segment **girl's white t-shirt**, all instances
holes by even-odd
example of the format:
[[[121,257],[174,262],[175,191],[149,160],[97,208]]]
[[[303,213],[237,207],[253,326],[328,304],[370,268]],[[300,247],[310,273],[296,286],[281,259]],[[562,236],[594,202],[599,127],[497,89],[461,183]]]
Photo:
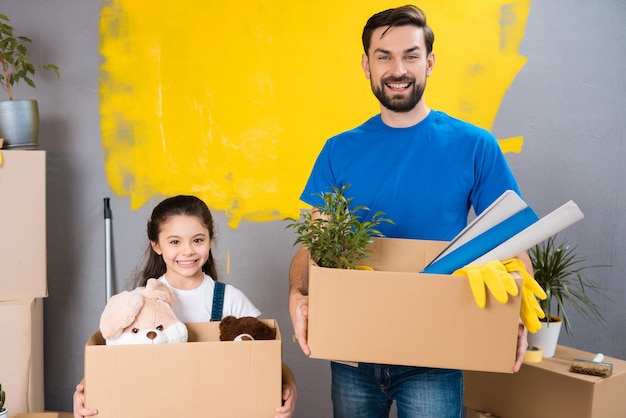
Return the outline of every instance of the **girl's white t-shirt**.
[[[174,305],[174,311],[178,319],[182,322],[206,322],[210,321],[212,308],[214,287],[215,283],[211,277],[205,274],[203,282],[200,286],[195,289],[189,290],[183,290],[172,287],[164,276],[157,279],[164,283],[173,290],[176,297]],[[226,284],[223,308],[223,317],[231,315],[238,318],[246,316],[258,317],[261,313],[246,296],[242,291],[229,284]]]

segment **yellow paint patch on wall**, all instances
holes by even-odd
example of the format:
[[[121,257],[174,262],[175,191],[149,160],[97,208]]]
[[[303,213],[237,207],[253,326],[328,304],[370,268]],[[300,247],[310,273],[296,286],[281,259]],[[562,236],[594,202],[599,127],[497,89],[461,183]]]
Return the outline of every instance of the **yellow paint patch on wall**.
[[[396,2],[355,0],[335,1],[323,0],[313,3],[270,0],[215,2],[184,0],[175,4],[162,0],[112,0],[101,8],[100,31],[100,52],[104,58],[100,70],[101,128],[108,184],[117,195],[130,197],[132,210],[138,208],[155,195],[194,194],[204,199],[213,210],[225,211],[233,228],[242,220],[269,221],[297,215],[302,204],[298,199],[318,151],[329,136],[354,127],[379,110],[360,67],[362,26],[370,15],[385,8],[397,6]],[[445,2],[430,0],[421,3],[435,32],[436,66],[427,88],[427,104],[490,130],[505,92],[526,60],[517,53],[524,31],[531,0]]]
[[[500,139],[499,142],[500,147],[504,153],[520,153],[522,149],[523,143],[523,136],[514,137],[510,138]]]

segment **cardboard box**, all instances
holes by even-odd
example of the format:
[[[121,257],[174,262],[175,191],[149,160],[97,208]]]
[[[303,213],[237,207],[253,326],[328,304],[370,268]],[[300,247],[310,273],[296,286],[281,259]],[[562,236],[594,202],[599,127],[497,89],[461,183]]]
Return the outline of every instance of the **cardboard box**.
[[[308,342],[311,349],[311,357],[340,361],[365,362],[488,371],[511,372],[515,359],[521,297],[510,298],[507,304],[500,304],[489,293],[486,306],[483,310],[476,306],[467,278],[463,276],[424,274],[417,273],[445,247],[445,242],[382,238],[378,238],[370,245],[371,255],[363,262],[377,271],[369,271],[321,268],[311,262],[309,273],[309,311]]]
[[[277,330],[277,339],[269,341],[225,342],[219,341],[219,322],[188,323],[189,342],[176,344],[107,346],[98,331],[88,341],[85,350],[85,406],[98,409],[100,418],[159,418],[183,417],[190,418],[220,417],[225,418],[274,417],[276,407],[281,406],[282,382],[281,333],[275,320],[263,320]]]
[[[507,375],[495,373],[465,372],[465,406],[489,412],[495,415],[508,418],[570,418],[574,417],[595,418],[622,417],[626,415],[626,361],[607,357],[603,361],[613,364],[613,375],[606,378],[569,372],[571,361],[575,358],[591,360],[595,354],[558,345],[554,357],[544,359],[538,363],[525,363],[519,373],[514,375]]]
[[[14,414],[44,410],[43,332],[43,300],[38,298],[33,300],[25,300],[0,302],[0,343],[1,347],[0,364],[0,382],[6,394],[6,408],[10,414]]]
[[[0,228],[3,238],[0,242],[0,301],[47,297],[46,268],[46,156],[45,151],[31,150],[2,150],[3,162],[0,166]]]

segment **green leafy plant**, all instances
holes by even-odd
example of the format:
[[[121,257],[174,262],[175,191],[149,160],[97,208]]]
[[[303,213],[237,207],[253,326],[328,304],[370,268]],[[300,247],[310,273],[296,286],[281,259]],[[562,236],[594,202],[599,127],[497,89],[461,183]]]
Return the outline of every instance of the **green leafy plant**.
[[[5,14],[0,14],[0,64],[1,68],[0,77],[0,84],[7,92],[9,100],[13,100],[13,87],[20,80],[24,80],[30,87],[37,88],[32,78],[35,74],[35,67],[30,61],[30,54],[26,45],[33,42],[25,36],[13,36],[13,30],[9,19]],[[60,76],[59,70],[56,65],[50,64],[39,66],[40,69],[53,70],[58,79]]]
[[[370,210],[364,206],[358,206],[350,207],[353,198],[346,197],[345,192],[350,185],[345,185],[340,189],[336,187],[331,187],[332,191],[318,194],[323,200],[323,206],[316,208],[320,216],[314,219],[312,212],[305,212],[299,221],[293,218],[286,218],[290,223],[285,228],[294,228],[298,236],[293,245],[302,244],[308,248],[311,258],[320,267],[354,269],[359,261],[367,256],[367,246],[375,236],[383,236],[377,228],[382,222],[394,223],[390,220],[383,217],[384,212],[375,212],[370,221],[362,221],[357,212]]]
[[[3,412],[5,408],[4,409],[4,405],[6,400],[6,394],[4,390],[2,390],[2,386],[0,383],[0,412]]]
[[[546,321],[551,323],[551,315],[555,303],[556,305],[556,315],[562,319],[567,333],[572,335],[571,323],[566,310],[566,303],[568,303],[590,321],[604,322],[604,318],[597,305],[590,297],[590,293],[602,294],[602,287],[592,279],[582,275],[583,271],[592,268],[609,266],[595,265],[587,266],[583,264],[587,260],[576,253],[577,246],[571,247],[566,243],[556,244],[556,235],[541,243],[530,249],[529,254],[533,267],[535,279],[547,294],[546,300],[539,302],[546,315]]]

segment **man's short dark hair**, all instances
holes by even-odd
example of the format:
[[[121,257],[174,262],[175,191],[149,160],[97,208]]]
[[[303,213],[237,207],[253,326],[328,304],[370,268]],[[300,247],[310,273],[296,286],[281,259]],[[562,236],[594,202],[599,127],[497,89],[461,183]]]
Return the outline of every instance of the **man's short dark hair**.
[[[368,54],[372,35],[375,30],[380,27],[387,27],[381,37],[392,27],[413,25],[423,29],[427,52],[429,55],[432,51],[434,40],[434,34],[432,30],[426,23],[426,17],[423,11],[414,5],[407,5],[396,8],[386,10],[378,13],[369,18],[363,30],[362,39],[364,50],[366,55]]]

